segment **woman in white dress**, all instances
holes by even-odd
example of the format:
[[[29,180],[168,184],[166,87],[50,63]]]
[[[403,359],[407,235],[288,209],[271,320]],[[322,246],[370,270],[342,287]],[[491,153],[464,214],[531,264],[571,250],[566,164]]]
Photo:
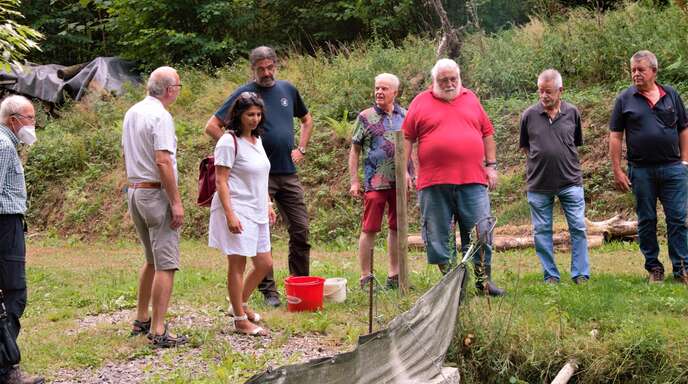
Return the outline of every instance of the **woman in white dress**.
[[[228,264],[227,283],[235,330],[240,333],[256,336],[266,336],[268,331],[255,324],[260,320],[260,316],[248,308],[247,302],[251,294],[272,267],[272,263],[269,226],[274,222],[276,217],[268,192],[268,181],[270,164],[262,145],[260,137],[264,119],[264,102],[254,92],[243,92],[235,101],[228,113],[226,133],[219,139],[214,152],[216,183],[216,192],[212,200],[209,227],[209,246],[220,250],[227,256]],[[244,273],[248,257],[252,259],[254,269],[244,278]]]

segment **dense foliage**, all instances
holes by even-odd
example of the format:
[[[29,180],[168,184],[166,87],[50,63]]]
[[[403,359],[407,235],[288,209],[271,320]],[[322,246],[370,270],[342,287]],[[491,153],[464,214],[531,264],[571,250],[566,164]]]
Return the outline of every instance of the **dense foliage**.
[[[659,57],[663,80],[681,87],[688,87],[688,63],[683,57],[688,48],[688,40],[684,38],[688,33],[688,14],[685,9],[677,6],[659,8],[629,3],[622,12],[599,13],[585,9],[570,11],[567,21],[555,23],[533,18],[527,25],[502,32],[492,36],[476,34],[471,37],[463,52],[463,69],[475,88],[484,96],[508,97],[514,95],[522,95],[535,91],[535,79],[538,73],[545,68],[557,68],[562,74],[566,87],[583,88],[605,84],[627,83],[630,69],[629,58],[635,52],[642,49],[650,49]]]
[[[33,29],[16,21],[16,19],[22,19],[22,14],[17,10],[20,4],[20,0],[0,0],[0,64],[7,65],[10,63],[17,62],[32,50],[38,49],[37,40],[43,37],[40,33]]]
[[[48,37],[43,46],[43,52],[30,56],[34,62],[72,64],[88,61],[97,55],[121,56],[134,60],[148,68],[163,64],[182,63],[207,67],[224,65],[245,54],[248,48],[262,44],[269,44],[286,50],[313,53],[321,48],[336,46],[349,42],[374,38],[399,43],[410,34],[435,35],[439,25],[436,11],[424,0],[382,0],[364,1],[318,0],[305,2],[298,0],[198,0],[187,1],[160,0],[27,0],[22,10],[33,27],[41,31]],[[443,0],[444,7],[452,24],[465,33],[480,29],[491,32],[526,22],[532,11],[547,17],[563,12],[572,3],[588,3],[587,1],[529,0],[515,2],[508,0],[479,0],[455,1]]]

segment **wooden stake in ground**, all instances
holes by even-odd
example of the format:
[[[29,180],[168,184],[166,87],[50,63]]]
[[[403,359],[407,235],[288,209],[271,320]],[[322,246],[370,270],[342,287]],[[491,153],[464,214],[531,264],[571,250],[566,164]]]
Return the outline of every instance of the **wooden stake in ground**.
[[[374,273],[374,244],[370,252],[370,269],[369,290],[369,322],[368,333],[372,333],[373,315],[374,286],[375,282]]]
[[[397,254],[399,262],[399,287],[402,294],[406,294],[409,288],[407,254],[408,256],[408,239],[407,235],[408,231],[407,210],[407,182],[406,178],[407,168],[407,160],[404,153],[404,142],[403,133],[400,131],[395,133],[395,169],[396,191],[397,240]]]

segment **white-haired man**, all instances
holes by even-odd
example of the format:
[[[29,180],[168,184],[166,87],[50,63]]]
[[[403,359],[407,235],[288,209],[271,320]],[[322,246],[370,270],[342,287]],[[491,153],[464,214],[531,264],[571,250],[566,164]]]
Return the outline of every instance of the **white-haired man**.
[[[631,58],[630,63],[633,85],[618,95],[610,118],[610,129],[609,150],[615,181],[619,189],[625,192],[632,190],[635,197],[638,220],[638,237],[640,249],[645,258],[645,269],[649,272],[649,283],[660,283],[664,281],[664,267],[658,258],[659,248],[657,237],[657,199],[661,202],[665,213],[667,230],[668,254],[671,261],[675,281],[688,285],[688,229],[686,225],[688,192],[688,120],[683,102],[678,92],[670,86],[657,84],[658,61],[652,52],[644,50],[635,53]],[[628,174],[621,169],[622,142],[625,134],[626,139]]]
[[[370,254],[373,247],[376,235],[381,229],[382,220],[386,205],[388,217],[388,247],[389,267],[386,287],[394,289],[398,287],[399,262],[396,248],[397,234],[395,176],[394,156],[395,152],[395,133],[400,131],[407,110],[395,103],[400,83],[396,75],[384,73],[375,77],[374,92],[374,105],[360,113],[353,132],[348,164],[350,176],[350,194],[357,198],[363,197],[364,207],[361,232],[359,240],[359,258],[361,270],[360,285],[363,289],[372,278],[370,267]],[[364,182],[362,194],[358,171],[358,160],[363,149]]]
[[[186,337],[171,335],[164,321],[172,291],[175,271],[179,269],[179,230],[183,223],[184,212],[177,184],[177,173],[176,158],[177,146],[173,118],[166,108],[177,99],[182,86],[177,72],[171,67],[160,67],[152,72],[147,85],[148,96],[128,110],[124,118],[122,142],[128,181],[128,199],[129,211],[144,249],[146,260],[140,272],[136,318],[133,323],[132,335],[147,335],[154,347],[163,348],[173,347],[186,343]],[[152,304],[152,315],[149,315],[149,304]]]
[[[440,59],[432,69],[432,88],[417,95],[411,103],[403,125],[406,157],[410,155],[413,143],[417,143],[419,173],[415,183],[419,193],[423,234],[429,263],[438,265],[444,273],[454,261],[449,246],[449,235],[453,220],[457,221],[460,229],[463,252],[468,248],[470,230],[476,225],[484,241],[482,250],[473,256],[476,278],[476,287],[479,293],[500,296],[506,293],[491,281],[491,218],[488,188],[493,189],[497,185],[496,150],[492,124],[475,94],[462,86],[458,64],[450,59]]]
[[[35,132],[35,112],[32,103],[24,97],[16,95],[5,98],[0,105],[0,288],[7,314],[10,336],[16,340],[20,330],[20,319],[27,304],[27,291],[25,265],[26,258],[25,239],[24,235],[26,228],[24,217],[27,206],[27,194],[25,184],[24,171],[18,152],[19,142],[30,146],[37,140]],[[12,367],[0,367],[0,384],[34,384],[45,382],[41,377],[30,377],[22,372],[18,366]]]
[[[520,119],[520,147],[527,156],[527,199],[530,207],[536,253],[540,260],[544,273],[544,281],[548,283],[558,283],[561,278],[554,259],[552,230],[554,198],[558,198],[567,220],[572,247],[571,270],[571,277],[577,285],[590,279],[585,219],[585,204],[581,168],[576,146],[582,146],[582,130],[580,114],[575,106],[562,100],[563,84],[561,74],[554,69],[547,69],[540,74],[537,81],[539,102],[526,109]]]

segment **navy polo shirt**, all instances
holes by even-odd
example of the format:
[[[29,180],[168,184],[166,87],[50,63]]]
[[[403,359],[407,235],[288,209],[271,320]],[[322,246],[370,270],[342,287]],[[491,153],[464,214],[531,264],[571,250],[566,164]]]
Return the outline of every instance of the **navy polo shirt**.
[[[556,193],[563,189],[573,185],[582,185],[582,173],[578,155],[577,147],[583,145],[581,117],[578,109],[573,105],[562,100],[560,104],[560,110],[555,118],[551,119],[540,102],[531,106],[522,114],[520,124],[520,148],[528,148],[527,169],[527,187],[529,192],[546,193]]]
[[[261,137],[263,146],[271,164],[270,174],[278,174],[287,175],[296,173],[296,168],[290,156],[295,144],[294,126],[293,117],[302,118],[307,114],[308,110],[297,89],[287,81],[277,80],[273,87],[262,87],[254,82],[247,83],[235,90],[215,113],[215,116],[226,124],[229,110],[237,97],[243,92],[255,92],[263,99],[265,106],[264,132]]]
[[[686,114],[684,105],[680,96],[675,89],[669,86],[657,85],[663,89],[664,93],[653,107],[650,107],[648,100],[639,92],[636,86],[632,86],[623,91],[617,96],[610,120],[610,130],[614,132],[625,132],[628,161],[634,166],[653,165],[675,163],[680,161],[679,133],[687,127]]]

